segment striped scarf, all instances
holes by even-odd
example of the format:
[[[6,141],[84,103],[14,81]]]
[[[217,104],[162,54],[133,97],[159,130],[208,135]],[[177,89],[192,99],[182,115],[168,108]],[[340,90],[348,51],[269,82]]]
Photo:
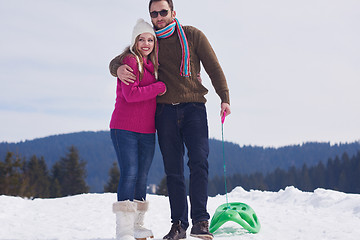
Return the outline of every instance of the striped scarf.
[[[171,23],[166,27],[155,32],[157,37],[161,39],[170,37],[175,31],[175,27],[176,27],[178,35],[178,36],[180,40],[182,51],[182,58],[180,70],[180,75],[182,76],[189,77],[191,76],[190,67],[190,55],[188,42],[184,31],[178,20],[175,18],[173,22]]]

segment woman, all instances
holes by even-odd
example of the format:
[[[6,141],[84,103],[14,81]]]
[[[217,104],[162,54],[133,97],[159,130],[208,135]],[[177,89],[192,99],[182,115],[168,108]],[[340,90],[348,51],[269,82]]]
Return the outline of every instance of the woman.
[[[154,31],[151,25],[140,18],[136,24],[133,30],[131,46],[126,49],[122,55],[122,62],[129,65],[133,69],[136,76],[136,81],[128,85],[124,84],[118,78],[117,85],[117,96],[115,105],[110,124],[111,136],[117,156],[120,169],[120,179],[117,194],[117,202],[113,204],[113,211],[116,215],[116,240],[153,237],[152,231],[143,227],[144,215],[148,207],[148,202],[146,201],[146,192],[147,178],[154,154],[155,144],[155,122],[156,96],[163,95],[166,91],[166,87],[164,83],[157,80],[157,72],[158,68],[156,36]]]

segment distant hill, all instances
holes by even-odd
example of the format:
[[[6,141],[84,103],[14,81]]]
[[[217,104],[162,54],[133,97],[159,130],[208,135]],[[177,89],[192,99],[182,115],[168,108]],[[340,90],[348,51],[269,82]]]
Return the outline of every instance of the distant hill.
[[[78,149],[81,159],[87,161],[87,181],[91,188],[91,192],[102,192],[104,184],[108,181],[108,172],[112,165],[112,163],[117,161],[111,140],[109,131],[100,131],[98,132],[82,132],[57,135],[16,143],[0,143],[0,160],[4,160],[5,156],[8,151],[16,153],[28,159],[33,155],[44,157],[49,169],[57,161],[67,153],[69,147],[73,145]],[[245,146],[241,147],[237,144],[229,142],[224,142],[224,148],[227,174],[230,175],[237,173],[246,174],[257,172],[267,173],[273,171],[278,167],[282,169],[287,169],[291,166],[300,167],[305,163],[310,167],[321,161],[325,163],[329,158],[342,155],[345,151],[350,155],[356,154],[360,149],[360,142],[332,145],[329,143],[321,143],[313,142],[276,148],[266,148],[254,146]],[[210,139],[209,170],[210,178],[223,175],[223,149],[222,142],[214,139]],[[150,171],[148,182],[158,184],[164,176],[164,172],[161,155],[158,145],[156,143],[155,156]],[[187,166],[184,171],[188,174]]]

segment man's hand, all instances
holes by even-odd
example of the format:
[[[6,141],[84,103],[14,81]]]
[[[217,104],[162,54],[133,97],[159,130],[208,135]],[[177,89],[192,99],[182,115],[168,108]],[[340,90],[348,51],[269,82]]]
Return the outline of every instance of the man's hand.
[[[224,112],[225,110],[226,112],[226,113],[225,117],[229,115],[230,113],[231,115],[231,111],[230,106],[228,103],[222,103],[221,106],[221,110],[220,115],[222,119]]]
[[[117,76],[124,84],[129,85],[129,83],[134,83],[135,79],[136,81],[136,77],[133,73],[133,69],[132,68],[125,64],[126,65],[121,65],[117,70]]]

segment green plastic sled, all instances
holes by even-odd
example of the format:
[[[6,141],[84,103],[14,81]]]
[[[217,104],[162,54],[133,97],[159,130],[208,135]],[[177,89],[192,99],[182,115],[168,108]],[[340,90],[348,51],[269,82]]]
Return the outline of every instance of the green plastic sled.
[[[231,221],[240,224],[243,228],[247,230],[251,233],[259,233],[261,225],[253,209],[245,203],[240,203],[236,202],[234,203],[226,203],[219,206],[216,210],[212,218],[210,223],[210,227],[209,232],[213,233],[221,226],[226,222]]]

